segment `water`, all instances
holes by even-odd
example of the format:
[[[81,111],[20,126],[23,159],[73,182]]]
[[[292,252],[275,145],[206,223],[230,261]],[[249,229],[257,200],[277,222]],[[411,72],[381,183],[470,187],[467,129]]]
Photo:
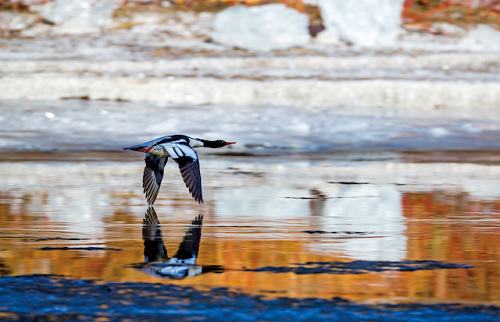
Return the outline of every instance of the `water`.
[[[155,207],[161,226],[163,241],[169,256],[174,255],[185,233],[185,229],[198,214],[204,215],[198,265],[223,265],[223,272],[206,274],[178,280],[159,278],[134,269],[129,265],[144,261],[143,251],[142,220],[147,207],[142,194],[141,182],[143,165],[141,155],[125,152],[97,153],[3,153],[0,165],[0,269],[1,275],[58,274],[73,278],[96,279],[114,282],[148,282],[193,286],[199,289],[227,287],[231,290],[274,297],[311,297],[328,298],[339,296],[362,303],[412,302],[433,303],[447,302],[496,304],[500,303],[499,252],[499,207],[500,169],[495,152],[469,153],[334,153],[257,157],[202,155],[201,160],[205,204],[199,205],[192,200],[180,177],[176,166],[169,163]],[[368,270],[359,274],[304,274],[248,271],[265,267],[293,267],[295,263],[334,261],[350,263],[357,260],[376,261],[428,260],[475,266],[467,268],[402,271],[392,269],[376,272]]]

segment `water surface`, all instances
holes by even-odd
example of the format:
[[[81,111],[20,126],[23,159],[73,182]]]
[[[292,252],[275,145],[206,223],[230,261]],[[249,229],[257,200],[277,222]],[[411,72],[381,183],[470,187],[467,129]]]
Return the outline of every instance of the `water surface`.
[[[280,157],[238,157],[202,155],[201,160],[205,204],[199,205],[192,200],[181,179],[175,164],[168,164],[155,208],[160,222],[164,244],[169,256],[174,255],[185,234],[185,229],[198,214],[204,215],[198,265],[223,265],[224,272],[204,274],[184,279],[164,279],[130,268],[131,264],[144,261],[142,222],[147,206],[142,194],[141,184],[143,164],[140,156],[128,154],[117,162],[111,162],[124,154],[112,153],[40,154],[32,157],[4,154],[0,167],[0,271],[1,275],[60,274],[70,277],[118,282],[149,282],[188,285],[203,289],[226,287],[232,290],[269,296],[329,298],[339,296],[361,302],[448,302],[500,304],[500,218],[499,211],[500,167],[496,165],[497,154],[484,152],[475,159],[482,163],[470,162],[475,158],[453,153],[442,155],[379,153],[371,155],[349,154],[300,155]],[[301,274],[252,271],[263,267],[288,267],[309,262],[352,262],[358,260],[392,262],[426,260],[475,266],[468,268],[399,271],[393,269],[355,274]]]

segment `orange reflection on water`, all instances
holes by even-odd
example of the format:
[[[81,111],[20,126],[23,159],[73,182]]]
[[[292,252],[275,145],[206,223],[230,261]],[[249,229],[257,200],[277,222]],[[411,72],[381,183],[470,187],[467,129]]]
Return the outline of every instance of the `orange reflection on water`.
[[[0,205],[0,219],[3,224],[0,234],[0,272],[14,275],[29,274],[57,274],[77,278],[101,279],[105,281],[170,283],[204,288],[225,287],[253,294],[264,294],[270,296],[314,297],[329,298],[336,296],[368,302],[407,301],[432,302],[463,302],[500,303],[500,226],[500,201],[478,201],[463,193],[440,191],[403,193],[402,202],[408,260],[431,260],[474,265],[473,269],[448,269],[408,272],[390,271],[362,274],[311,274],[299,275],[292,273],[246,272],[239,269],[271,266],[285,267],[293,263],[303,263],[311,261],[353,261],[340,251],[317,251],[315,246],[322,245],[327,249],[339,241],[330,235],[309,235],[302,232],[303,226],[293,224],[301,219],[289,219],[288,227],[256,228],[257,224],[248,226],[248,219],[235,217],[223,220],[210,211],[205,216],[198,263],[204,265],[223,265],[227,269],[221,274],[211,273],[180,280],[161,279],[127,267],[131,264],[143,261],[142,218],[116,206],[113,213],[96,226],[102,228],[99,234],[79,234],[62,229],[69,223],[60,223],[47,220],[45,216],[32,214],[22,206],[13,213],[6,197]],[[184,227],[192,218],[183,221],[176,219],[162,221],[162,230],[165,246],[172,257],[184,234]],[[80,247],[94,246],[121,249],[121,251],[107,250],[77,251],[59,250],[44,251],[39,249],[46,246],[59,247],[67,246]],[[79,238],[79,240],[33,240],[46,237]]]
[[[420,293],[433,292],[427,296],[432,296],[438,299],[457,299],[500,302],[500,200],[492,201],[473,200],[467,193],[454,193],[443,191],[435,191],[423,193],[406,193],[403,200],[404,215],[407,219],[408,253],[408,260],[433,260],[457,263],[467,263],[477,267],[473,269],[461,270],[445,270],[436,272],[436,278],[432,285],[424,285]]]

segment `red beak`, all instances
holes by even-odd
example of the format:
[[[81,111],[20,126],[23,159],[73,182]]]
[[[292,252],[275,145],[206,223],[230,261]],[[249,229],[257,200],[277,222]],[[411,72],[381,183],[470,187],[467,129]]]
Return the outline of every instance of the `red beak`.
[[[225,145],[237,144],[236,143],[236,142],[226,142]]]

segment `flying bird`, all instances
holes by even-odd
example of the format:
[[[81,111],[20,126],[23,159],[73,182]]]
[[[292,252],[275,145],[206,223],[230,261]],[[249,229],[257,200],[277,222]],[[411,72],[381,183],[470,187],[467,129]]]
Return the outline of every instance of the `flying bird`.
[[[228,145],[235,144],[235,142],[228,142],[221,140],[215,140],[215,141],[193,138],[183,135],[169,135],[141,144],[124,148],[124,150],[131,150],[143,152],[147,154],[145,160],[146,164],[143,175],[143,187],[146,198],[149,205],[153,205],[157,197],[163,177],[165,164],[167,163],[168,157],[172,157],[178,165],[183,179],[187,187],[195,200],[200,203],[203,203],[201,177],[198,156],[194,148],[199,147],[219,148]]]

